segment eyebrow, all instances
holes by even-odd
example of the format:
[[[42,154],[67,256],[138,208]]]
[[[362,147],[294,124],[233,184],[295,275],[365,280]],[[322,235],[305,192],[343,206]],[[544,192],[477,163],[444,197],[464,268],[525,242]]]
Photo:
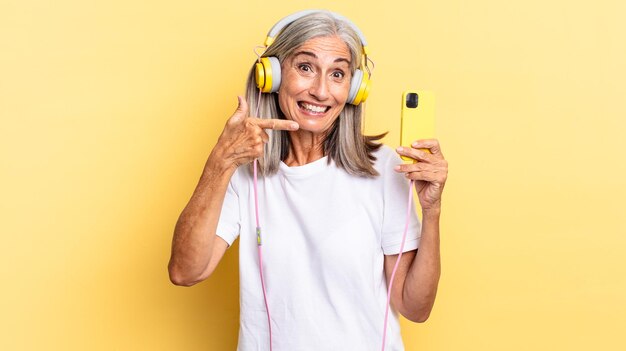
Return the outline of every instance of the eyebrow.
[[[294,54],[294,57],[296,57],[300,55],[304,55],[312,57],[316,59],[318,58],[316,54],[312,52],[308,51],[299,51]],[[351,63],[349,59],[343,58],[340,57],[340,58],[335,59],[334,62],[346,62],[349,66]]]

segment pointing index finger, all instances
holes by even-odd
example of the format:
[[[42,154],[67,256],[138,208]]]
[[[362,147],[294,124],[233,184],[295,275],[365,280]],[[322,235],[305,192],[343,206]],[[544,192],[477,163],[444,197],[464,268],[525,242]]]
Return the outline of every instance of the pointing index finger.
[[[300,126],[295,122],[287,120],[275,119],[271,119],[251,118],[254,124],[255,124],[261,128],[265,129],[282,130],[297,130]]]

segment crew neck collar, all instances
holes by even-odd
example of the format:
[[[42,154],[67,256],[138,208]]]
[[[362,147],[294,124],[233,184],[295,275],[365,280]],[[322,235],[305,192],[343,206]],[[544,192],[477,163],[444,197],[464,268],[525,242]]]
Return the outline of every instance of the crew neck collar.
[[[301,166],[293,166],[291,167],[287,165],[282,161],[280,161],[279,170],[284,174],[288,176],[304,177],[312,175],[317,173],[329,167],[328,160],[328,156],[324,156],[319,159]]]

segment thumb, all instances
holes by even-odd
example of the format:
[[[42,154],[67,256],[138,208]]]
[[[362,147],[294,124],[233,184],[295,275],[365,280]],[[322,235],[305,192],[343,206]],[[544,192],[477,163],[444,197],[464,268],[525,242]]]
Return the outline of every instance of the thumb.
[[[238,122],[244,120],[247,116],[248,118],[248,105],[245,99],[240,96],[237,96],[238,100],[238,105],[236,110],[232,116],[230,120],[232,121],[230,122]]]

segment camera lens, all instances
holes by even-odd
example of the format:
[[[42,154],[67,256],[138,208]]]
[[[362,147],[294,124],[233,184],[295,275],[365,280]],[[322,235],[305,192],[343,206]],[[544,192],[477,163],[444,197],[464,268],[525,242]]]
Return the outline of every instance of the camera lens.
[[[406,96],[406,106],[409,108],[416,108],[418,105],[418,94],[414,93],[408,93]]]

